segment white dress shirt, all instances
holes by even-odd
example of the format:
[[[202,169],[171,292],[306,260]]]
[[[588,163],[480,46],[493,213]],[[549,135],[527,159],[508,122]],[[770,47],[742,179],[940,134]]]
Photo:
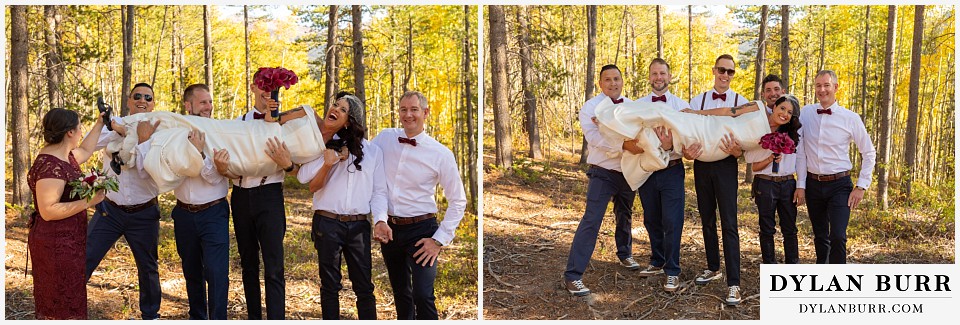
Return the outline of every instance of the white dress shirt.
[[[769,163],[765,168],[760,171],[755,171],[754,174],[757,175],[782,176],[791,175],[796,172],[796,163],[799,152],[795,152],[794,154],[782,154],[778,172],[774,173],[772,170],[773,162]],[[749,163],[756,163],[767,159],[773,152],[767,149],[759,148],[754,150],[748,150],[744,152],[744,158]],[[801,137],[799,142],[796,149],[800,150],[803,145],[803,138]]]
[[[124,168],[118,176],[109,165],[113,161],[111,153],[103,150],[101,154],[103,163],[103,170],[107,175],[116,177],[118,184],[118,191],[106,191],[106,198],[120,205],[134,205],[146,203],[158,196],[158,188],[152,179],[149,174],[139,168]],[[120,138],[120,135],[114,131],[110,131],[104,126],[100,134],[95,150],[100,150],[105,148],[109,142]],[[112,116],[111,119],[118,122],[122,121],[120,117]],[[127,132],[137,132],[128,128]]]
[[[735,107],[750,102],[749,99],[739,95],[731,89],[729,89],[725,92],[726,96],[726,100],[717,99],[713,99],[713,95],[717,90],[712,89],[710,90],[699,94],[690,99],[690,108],[694,110],[704,110],[722,107]]]
[[[664,95],[667,99],[666,104],[678,111],[685,109],[691,106],[685,101],[676,96],[669,91],[665,91]],[[669,154],[671,160],[682,159],[682,151],[678,148],[672,148]],[[652,103],[653,96],[656,96],[656,94],[652,92],[645,96],[637,99],[636,101],[639,102]]]
[[[587,143],[587,163],[611,170],[621,171],[621,157],[623,150],[623,142],[617,143],[610,143],[600,132],[599,128],[591,119],[596,116],[596,107],[599,103],[608,98],[605,94],[602,93],[589,100],[582,106],[579,112],[579,119],[582,130]],[[632,102],[629,98],[621,96],[624,102]]]
[[[861,169],[855,185],[867,189],[871,183],[876,160],[876,151],[861,119],[858,114],[840,106],[835,102],[829,108],[833,114],[819,114],[815,111],[823,107],[818,103],[805,106],[800,110],[801,135],[804,140],[804,155],[798,157],[797,170],[801,173],[808,172],[821,175],[829,175],[851,170],[852,164],[849,158],[849,145],[851,141],[855,143],[862,157]],[[797,188],[805,188],[806,182],[805,174],[800,176],[798,182]]]
[[[360,163],[362,169],[358,170],[354,164],[355,156],[350,154],[347,159],[336,163],[331,169],[324,187],[313,193],[313,210],[322,210],[342,215],[373,214],[374,223],[381,221],[387,222],[387,184],[383,166],[383,157],[380,149],[367,140],[363,140],[363,158]],[[317,175],[324,163],[324,156],[305,164],[299,170],[297,177],[301,183],[308,184]]]
[[[283,170],[280,170],[276,173],[265,177],[244,177],[233,180],[232,184],[243,188],[252,188],[264,185],[283,182],[285,174]],[[249,112],[236,119],[246,121],[253,121],[255,112],[259,113],[255,108]],[[268,141],[268,139],[262,139],[264,143]],[[270,115],[270,112],[265,113]],[[284,165],[279,168],[285,167]]]
[[[448,202],[448,207],[438,229],[432,237],[445,246],[449,245],[455,237],[455,231],[463,217],[467,202],[463,185],[454,155],[449,149],[428,135],[425,131],[413,137],[417,141],[417,146],[399,143],[398,137],[407,137],[402,128],[389,128],[381,131],[372,142],[380,148],[383,154],[383,164],[387,182],[388,194],[388,215],[403,217],[413,217],[438,211],[435,196],[437,183],[443,187],[444,195]]]

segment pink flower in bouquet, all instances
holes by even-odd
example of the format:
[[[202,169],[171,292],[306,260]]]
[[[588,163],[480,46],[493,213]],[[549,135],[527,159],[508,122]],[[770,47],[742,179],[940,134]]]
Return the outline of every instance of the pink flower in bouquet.
[[[257,76],[254,82],[257,87],[264,91],[272,92],[282,87],[286,89],[298,82],[298,77],[293,71],[280,67],[273,68],[261,67],[258,71]]]
[[[775,154],[792,154],[796,152],[796,143],[791,139],[787,133],[775,132],[766,134],[762,137],[759,144],[760,144],[762,148],[770,150]]]

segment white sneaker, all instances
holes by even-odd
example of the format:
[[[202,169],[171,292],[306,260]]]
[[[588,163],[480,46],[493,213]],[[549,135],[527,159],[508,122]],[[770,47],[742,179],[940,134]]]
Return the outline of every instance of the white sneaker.
[[[718,271],[704,270],[702,274],[695,279],[695,283],[699,285],[706,284],[714,280],[718,279],[722,277],[722,272]]]
[[[590,294],[592,292],[583,284],[582,280],[575,280],[571,281],[567,280],[564,280],[565,287],[569,292],[575,296],[585,296]]]
[[[667,276],[667,280],[663,287],[663,289],[667,292],[672,292],[676,291],[679,287],[679,277],[677,276]]]
[[[664,272],[662,268],[651,265],[648,266],[648,267],[643,270],[639,271],[638,273],[640,277],[647,277],[655,275],[663,274]]]
[[[725,301],[727,305],[734,306],[738,305],[741,301],[741,294],[739,286],[730,286],[728,292],[727,296]]]
[[[634,271],[632,270],[637,270],[641,267],[640,266],[635,260],[632,256],[627,258],[623,259],[620,260],[620,265],[629,270]]]

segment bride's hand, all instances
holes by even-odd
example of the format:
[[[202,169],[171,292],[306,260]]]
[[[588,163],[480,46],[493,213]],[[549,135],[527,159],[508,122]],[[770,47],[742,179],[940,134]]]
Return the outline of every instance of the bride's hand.
[[[327,166],[332,166],[341,161],[338,152],[332,149],[325,149],[323,154],[324,160],[323,164]]]

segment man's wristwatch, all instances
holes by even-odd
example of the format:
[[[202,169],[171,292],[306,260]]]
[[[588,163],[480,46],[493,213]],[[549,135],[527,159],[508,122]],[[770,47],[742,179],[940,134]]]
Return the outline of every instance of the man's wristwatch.
[[[445,246],[442,243],[437,240],[432,238],[433,242],[434,241],[437,246],[441,247]]]
[[[288,167],[283,169],[285,170],[284,171],[288,173],[293,171],[295,167],[295,165],[294,163],[290,163],[292,164]]]
[[[856,186],[855,189],[860,189],[864,191],[865,193],[866,189],[866,188],[860,186]]]

